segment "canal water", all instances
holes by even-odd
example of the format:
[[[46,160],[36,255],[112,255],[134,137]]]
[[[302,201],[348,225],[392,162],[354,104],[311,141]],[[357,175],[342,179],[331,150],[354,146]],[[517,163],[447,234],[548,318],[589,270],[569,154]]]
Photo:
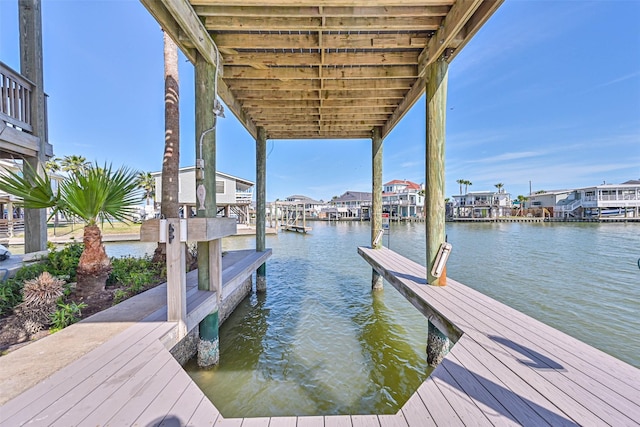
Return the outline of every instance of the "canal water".
[[[226,417],[331,414],[395,413],[429,374],[425,353],[427,322],[390,284],[380,293],[370,292],[371,268],[356,252],[357,246],[369,244],[369,223],[349,222],[334,223],[314,222],[311,234],[284,233],[267,237],[267,245],[273,249],[273,256],[267,264],[268,289],[266,295],[253,295],[245,300],[220,330],[221,364],[212,370],[200,370],[193,361],[186,366],[186,370]],[[457,280],[631,364],[640,367],[640,224],[557,223],[547,224],[513,223],[447,223],[448,241],[454,246],[448,265],[448,276]],[[384,237],[384,245],[423,265],[425,253],[424,223],[392,224],[389,236]],[[235,237],[224,241],[225,250],[253,247],[255,237]],[[114,255],[131,250],[130,246],[109,244],[108,251]]]

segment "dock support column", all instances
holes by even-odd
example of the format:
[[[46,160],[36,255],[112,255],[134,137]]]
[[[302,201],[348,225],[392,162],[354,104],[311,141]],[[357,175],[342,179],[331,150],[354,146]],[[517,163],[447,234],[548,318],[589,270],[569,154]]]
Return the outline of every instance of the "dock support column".
[[[427,352],[427,361],[430,366],[437,366],[447,354],[449,350],[450,342],[449,338],[444,334],[430,321],[428,323]]]
[[[256,140],[256,188],[257,192],[256,197],[256,251],[265,251],[266,247],[265,213],[266,209],[266,133],[264,128],[258,127],[258,136]],[[262,292],[266,291],[266,262],[256,270],[256,292]]]
[[[43,85],[42,23],[40,0],[20,0],[19,5],[20,61],[20,73],[34,84],[30,101],[30,113],[32,120],[32,134],[40,139],[36,157],[26,157],[25,160],[39,175],[44,173],[43,167],[48,157],[47,152],[48,145],[47,134],[46,103]],[[47,241],[47,218],[45,209],[24,209],[25,253],[45,250]]]
[[[371,227],[371,248],[378,249],[382,247],[382,238],[377,243],[375,240],[379,232],[382,231],[382,187],[383,143],[380,127],[375,127],[372,131],[372,203],[370,215]],[[372,290],[383,290],[383,277],[376,271],[372,269]]]
[[[427,282],[432,285],[444,286],[446,282],[446,267],[439,278],[432,276],[431,271],[441,244],[445,241],[445,142],[446,106],[448,75],[448,64],[444,59],[440,59],[427,66],[426,109],[426,168],[425,187],[426,250]]]
[[[207,62],[200,54],[196,52],[195,77],[195,117],[196,139],[196,158],[203,159],[204,165],[196,168],[196,194],[200,196],[196,202],[197,217],[212,218],[216,217],[217,212],[216,199],[216,141],[215,130],[208,131],[214,128],[215,120],[212,110],[215,98],[214,86],[215,66]],[[199,323],[198,364],[201,368],[216,365],[219,361],[218,311],[214,311]],[[210,247],[209,242],[197,242],[198,258],[198,290],[211,290],[210,277]],[[200,149],[200,141],[202,137],[202,146]]]
[[[182,225],[180,219],[177,218],[167,219],[167,226],[166,235],[169,236],[166,245],[167,277],[167,321],[178,323],[178,339],[181,340],[188,334],[186,320],[187,316],[186,287],[185,249],[185,244],[180,240],[182,226],[186,226],[186,221]]]

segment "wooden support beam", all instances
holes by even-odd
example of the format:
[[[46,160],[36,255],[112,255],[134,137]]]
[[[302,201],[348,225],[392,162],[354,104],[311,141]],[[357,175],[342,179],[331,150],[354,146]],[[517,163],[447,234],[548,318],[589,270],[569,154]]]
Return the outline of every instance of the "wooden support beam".
[[[403,6],[423,6],[428,5],[432,6],[443,5],[448,5],[452,1],[436,0],[338,0],[323,0],[321,4],[325,7],[344,7],[346,3],[349,7],[380,7]],[[291,7],[291,0],[244,0],[243,6],[280,7]],[[229,6],[229,0],[190,0],[194,6]],[[296,0],[296,7],[302,7],[317,6],[318,0]]]
[[[262,252],[266,250],[266,170],[266,145],[267,135],[264,128],[260,127],[258,130],[258,137],[256,140],[256,229],[256,251]],[[266,291],[266,264],[262,264],[258,269],[256,275],[256,291]]]
[[[322,34],[322,49],[384,49],[388,48],[401,49],[423,49],[426,45],[431,32],[425,31],[423,32],[399,33],[382,33],[376,32],[356,34],[345,34],[327,33]],[[318,49],[320,45],[317,32],[307,34],[270,34],[266,37],[257,33],[225,33],[213,34],[213,38],[220,49]]]
[[[448,76],[448,62],[441,60],[432,63],[428,66],[426,94],[426,155],[425,192],[426,234],[427,238],[426,249],[427,282],[432,285],[439,285],[444,286],[446,282],[446,268],[439,278],[432,276],[431,271],[441,244],[445,242],[445,153],[446,107]]]
[[[196,56],[195,71],[195,100],[196,106],[195,123],[196,133],[195,137],[196,169],[196,212],[198,218],[213,218],[217,215],[216,198],[216,145],[215,116],[210,112],[215,99],[214,86],[215,66],[198,52]],[[209,258],[209,242],[198,242],[198,287],[202,290],[208,290],[210,285]]]
[[[380,127],[374,127],[372,133],[372,203],[370,213],[371,239],[371,248],[378,249],[382,247],[382,240],[378,238],[378,234],[383,232],[382,225],[382,188],[383,154],[383,141]],[[381,290],[383,287],[383,277],[374,269],[372,272],[372,290]]]
[[[185,252],[185,243],[180,240],[181,220],[176,218],[166,219],[166,236],[174,236],[166,241],[167,281],[167,321],[178,323],[178,339],[184,338],[187,333],[187,306],[186,283]]]
[[[48,144],[47,139],[47,132],[46,103],[44,89],[43,64],[41,0],[20,0],[19,7],[20,61],[21,75],[33,83],[30,99],[30,112],[23,112],[31,117],[32,135],[37,138],[37,151],[34,157],[28,157],[24,160],[29,163],[33,170],[40,174],[44,173],[43,167],[48,158],[47,153]],[[46,209],[24,209],[25,227],[25,253],[42,251],[46,249],[47,239]]]
[[[483,0],[458,0],[453,6],[436,33],[429,41],[426,47],[420,56],[419,63],[419,71],[421,76],[424,75],[427,65],[440,57],[450,45],[451,41],[456,37],[469,18],[481,4]]]
[[[381,6],[371,7],[332,6],[328,7],[320,6],[307,6],[303,7],[291,6],[271,7],[249,6],[221,6],[206,5],[202,6],[195,6],[194,9],[199,16],[219,16],[254,17],[258,18],[269,17],[341,17],[364,16],[368,17],[401,16],[445,16],[450,7],[446,5],[397,6],[385,7]]]
[[[324,52],[324,61],[322,61],[322,55],[319,51],[311,52],[284,52],[280,53],[266,52],[245,52],[226,55],[224,63],[225,67],[230,65],[241,66],[250,66],[260,69],[275,66],[317,66],[321,64],[332,66],[337,65],[347,65],[351,66],[360,65],[378,66],[383,65],[413,65],[417,63],[420,51],[416,49],[412,51],[390,52],[365,51],[353,52]]]
[[[206,16],[204,22],[206,29],[211,31],[313,31],[321,28],[325,31],[338,31],[348,28],[352,31],[436,31],[440,23],[440,17],[422,16],[410,16],[400,17],[388,16],[366,17],[324,17],[246,17],[224,16]]]

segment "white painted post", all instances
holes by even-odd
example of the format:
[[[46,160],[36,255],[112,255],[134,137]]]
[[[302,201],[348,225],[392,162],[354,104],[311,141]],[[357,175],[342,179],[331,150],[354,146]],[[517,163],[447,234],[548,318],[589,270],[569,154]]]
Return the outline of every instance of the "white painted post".
[[[167,320],[171,322],[178,322],[178,338],[181,339],[187,335],[187,325],[186,321],[187,313],[186,290],[185,242],[181,242],[180,235],[180,220],[176,218],[166,220],[166,239],[167,283]]]
[[[222,239],[216,239],[209,242],[209,270],[210,274],[209,281],[209,290],[216,292],[218,304],[219,308],[222,300]]]

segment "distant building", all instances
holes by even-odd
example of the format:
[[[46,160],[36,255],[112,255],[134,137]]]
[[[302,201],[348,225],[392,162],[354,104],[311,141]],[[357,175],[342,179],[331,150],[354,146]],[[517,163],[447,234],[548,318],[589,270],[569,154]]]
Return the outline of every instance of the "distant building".
[[[253,198],[253,193],[254,183],[248,180],[237,177],[217,171],[216,172],[216,204],[218,211],[218,215],[237,218],[239,223],[249,224],[251,203]],[[179,169],[179,194],[178,196],[179,204],[182,205],[180,213],[181,217],[191,217],[195,216],[197,199],[196,198],[196,183],[195,174],[196,170],[195,166],[191,166]],[[162,172],[155,172],[151,174],[155,179],[155,202],[161,205],[162,189]]]
[[[406,180],[393,180],[383,185],[382,204],[383,212],[388,213],[393,217],[398,217],[402,218],[423,216],[424,198],[424,190],[422,185]]]
[[[25,227],[24,214],[24,210],[20,205],[23,200],[12,195],[0,191],[0,237],[10,237],[17,232],[23,232]],[[0,174],[9,171],[22,175],[22,162],[18,162],[12,159],[0,159]],[[60,183],[65,177],[55,173],[48,173],[51,183],[52,191],[56,191]],[[52,221],[64,220],[59,213]],[[47,215],[51,213],[53,209],[47,209]]]
[[[372,200],[372,193],[367,192],[347,191],[339,197],[333,199],[328,203],[331,207],[329,214],[334,213],[336,218],[369,219],[369,212]]]
[[[605,184],[571,190],[565,199],[557,201],[555,205],[551,206],[554,217],[559,218],[640,218],[640,181],[631,180],[621,184]],[[542,203],[542,199],[548,192],[532,195]]]
[[[472,192],[462,195],[452,195],[453,201],[451,205],[451,216],[461,218],[496,218],[510,216],[511,212],[512,202],[510,194],[503,190],[498,192],[490,191],[482,191]]]

